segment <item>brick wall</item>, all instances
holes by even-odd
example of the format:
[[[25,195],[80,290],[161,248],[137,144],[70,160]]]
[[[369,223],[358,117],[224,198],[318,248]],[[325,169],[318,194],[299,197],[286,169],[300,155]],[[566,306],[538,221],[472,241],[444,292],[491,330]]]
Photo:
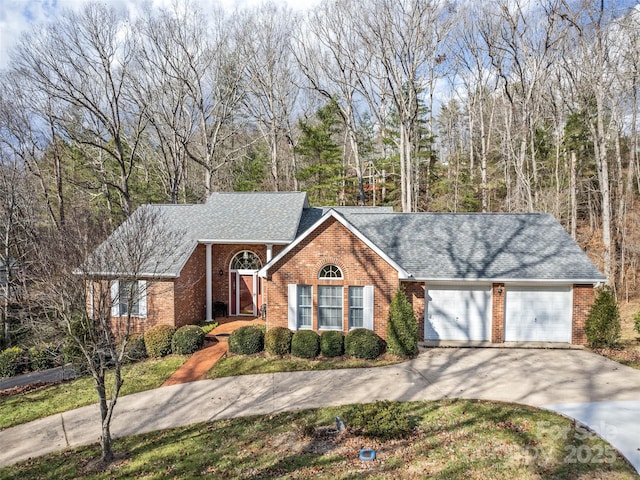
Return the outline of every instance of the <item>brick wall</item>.
[[[595,290],[592,285],[573,285],[573,312],[572,335],[572,344],[586,345],[587,341],[585,330],[585,323],[595,298]]]
[[[205,319],[206,313],[206,249],[205,245],[198,245],[180,273],[180,275],[175,281],[174,301],[175,327],[180,327],[184,325],[196,323]]]
[[[412,304],[415,317],[418,324],[418,337],[420,341],[424,340],[425,309],[425,287],[424,283],[414,282],[403,282],[408,300]]]
[[[494,283],[492,286],[492,326],[491,343],[503,343],[504,341],[505,302],[505,296],[506,292],[504,283]]]
[[[331,217],[313,232],[270,269],[269,276],[264,283],[265,301],[268,305],[267,312],[267,328],[278,326],[288,327],[288,284],[311,285],[313,290],[313,328],[318,331],[317,314],[317,285],[339,285],[344,287],[343,310],[343,332],[348,332],[348,286],[374,286],[374,330],[381,338],[386,338],[386,325],[391,299],[399,284],[397,271],[336,220]],[[318,280],[318,274],[320,269],[327,264],[334,264],[341,268],[344,278],[340,280]]]

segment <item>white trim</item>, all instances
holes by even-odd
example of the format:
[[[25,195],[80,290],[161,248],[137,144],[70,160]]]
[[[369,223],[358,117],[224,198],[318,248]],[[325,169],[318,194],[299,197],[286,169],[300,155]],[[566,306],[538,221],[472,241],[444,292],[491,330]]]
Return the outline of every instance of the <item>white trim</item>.
[[[137,284],[138,300],[137,298],[138,304],[138,315],[135,316],[141,318],[147,316],[147,284],[146,280],[138,280]]]
[[[297,284],[288,284],[288,328],[293,331],[295,331],[298,329],[297,312]]]
[[[363,327],[370,330],[374,330],[374,286],[364,286],[363,291]]]
[[[258,274],[260,277],[265,278],[270,267],[277,262],[305,239],[322,224],[330,218],[334,218],[371,249],[394,268],[398,271],[398,275],[400,279],[413,279],[411,275],[362,234],[350,223],[333,209],[331,209],[302,234],[289,244],[274,258],[259,270]]]
[[[455,278],[411,278],[410,281],[431,283],[433,284],[452,285],[464,283],[494,283],[517,284],[550,284],[563,285],[586,284],[596,284],[603,281],[602,280],[590,279],[531,279],[497,278],[479,278],[475,279]]]
[[[236,305],[235,316],[257,316],[257,294],[258,296],[257,287],[257,270],[248,270],[242,269],[240,270],[230,270],[230,274],[235,274],[236,292],[236,297],[234,300]],[[252,275],[252,313],[250,314],[240,312],[240,277]],[[231,298],[231,287],[229,294]]]
[[[264,245],[268,244],[277,245],[287,245],[291,242],[284,240],[256,240],[234,239],[205,239],[198,239],[198,243],[226,244],[231,244]]]
[[[110,289],[111,307],[110,309],[112,317],[120,317],[119,296],[119,280],[112,280],[110,285]]]
[[[213,319],[212,298],[212,244],[208,243],[206,245],[206,261],[205,259],[206,270],[206,321],[210,323]]]

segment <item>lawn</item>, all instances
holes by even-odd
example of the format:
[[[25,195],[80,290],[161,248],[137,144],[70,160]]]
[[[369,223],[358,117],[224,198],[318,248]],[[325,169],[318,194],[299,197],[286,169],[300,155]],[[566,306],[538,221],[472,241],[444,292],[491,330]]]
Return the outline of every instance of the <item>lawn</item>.
[[[321,359],[307,359],[299,358],[289,355],[282,357],[271,356],[264,352],[249,356],[228,354],[213,366],[206,376],[210,379],[249,374],[320,370],[352,368],[376,367],[400,363],[403,359],[385,354],[374,360],[367,360],[348,357],[341,357]]]
[[[76,408],[98,402],[93,377],[83,377],[77,379],[9,396],[0,397],[0,428],[5,428]],[[120,395],[126,395],[159,387],[175,370],[185,362],[188,356],[173,355],[159,359],[152,359],[129,365],[124,366],[123,371],[124,382]]]
[[[335,431],[334,416],[345,416],[346,406],[224,420],[118,439],[114,443],[117,459],[106,472],[91,471],[100,452],[97,445],[46,456],[0,470],[0,478],[41,479],[76,478],[141,478],[150,479],[207,477],[248,479],[271,478],[314,478],[339,479],[372,478],[421,478],[532,479],[537,478],[624,479],[636,478],[635,472],[608,444],[564,418],[549,412],[518,405],[464,400],[448,400],[436,402],[418,402],[401,404],[401,410],[410,416],[415,427],[407,438],[383,441],[358,435],[350,428],[339,434]],[[377,458],[373,461],[359,460],[360,448],[376,449]]]

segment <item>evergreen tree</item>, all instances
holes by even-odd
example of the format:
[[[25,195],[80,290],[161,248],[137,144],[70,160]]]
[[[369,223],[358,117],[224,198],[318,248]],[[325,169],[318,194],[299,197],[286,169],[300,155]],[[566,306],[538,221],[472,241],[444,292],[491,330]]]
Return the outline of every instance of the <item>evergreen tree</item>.
[[[610,287],[606,286],[600,290],[597,296],[586,321],[585,328],[588,342],[591,347],[611,347],[617,345],[620,338],[621,328],[619,310]]]
[[[340,123],[339,108],[334,99],[317,111],[315,122],[299,121],[301,136],[295,151],[304,159],[304,163],[298,171],[297,177],[301,184],[301,190],[307,191],[311,203],[317,205],[335,205],[337,201],[337,193],[344,175],[344,170],[341,160],[342,156],[340,148],[334,138],[340,131]]]
[[[387,325],[387,352],[403,357],[415,355],[418,353],[418,325],[411,305],[406,296],[404,289],[401,286],[396,292],[390,306],[389,317]]]

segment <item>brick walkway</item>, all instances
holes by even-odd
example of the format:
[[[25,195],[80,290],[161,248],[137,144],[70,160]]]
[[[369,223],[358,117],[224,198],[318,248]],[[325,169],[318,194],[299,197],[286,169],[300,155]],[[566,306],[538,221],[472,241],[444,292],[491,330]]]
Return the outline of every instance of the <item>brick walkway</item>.
[[[195,353],[168,379],[164,382],[162,386],[167,386],[191,382],[203,379],[206,374],[228,351],[227,337],[235,330],[246,325],[265,325],[264,321],[260,319],[244,320],[234,320],[221,324],[210,332],[206,337],[205,347]]]

